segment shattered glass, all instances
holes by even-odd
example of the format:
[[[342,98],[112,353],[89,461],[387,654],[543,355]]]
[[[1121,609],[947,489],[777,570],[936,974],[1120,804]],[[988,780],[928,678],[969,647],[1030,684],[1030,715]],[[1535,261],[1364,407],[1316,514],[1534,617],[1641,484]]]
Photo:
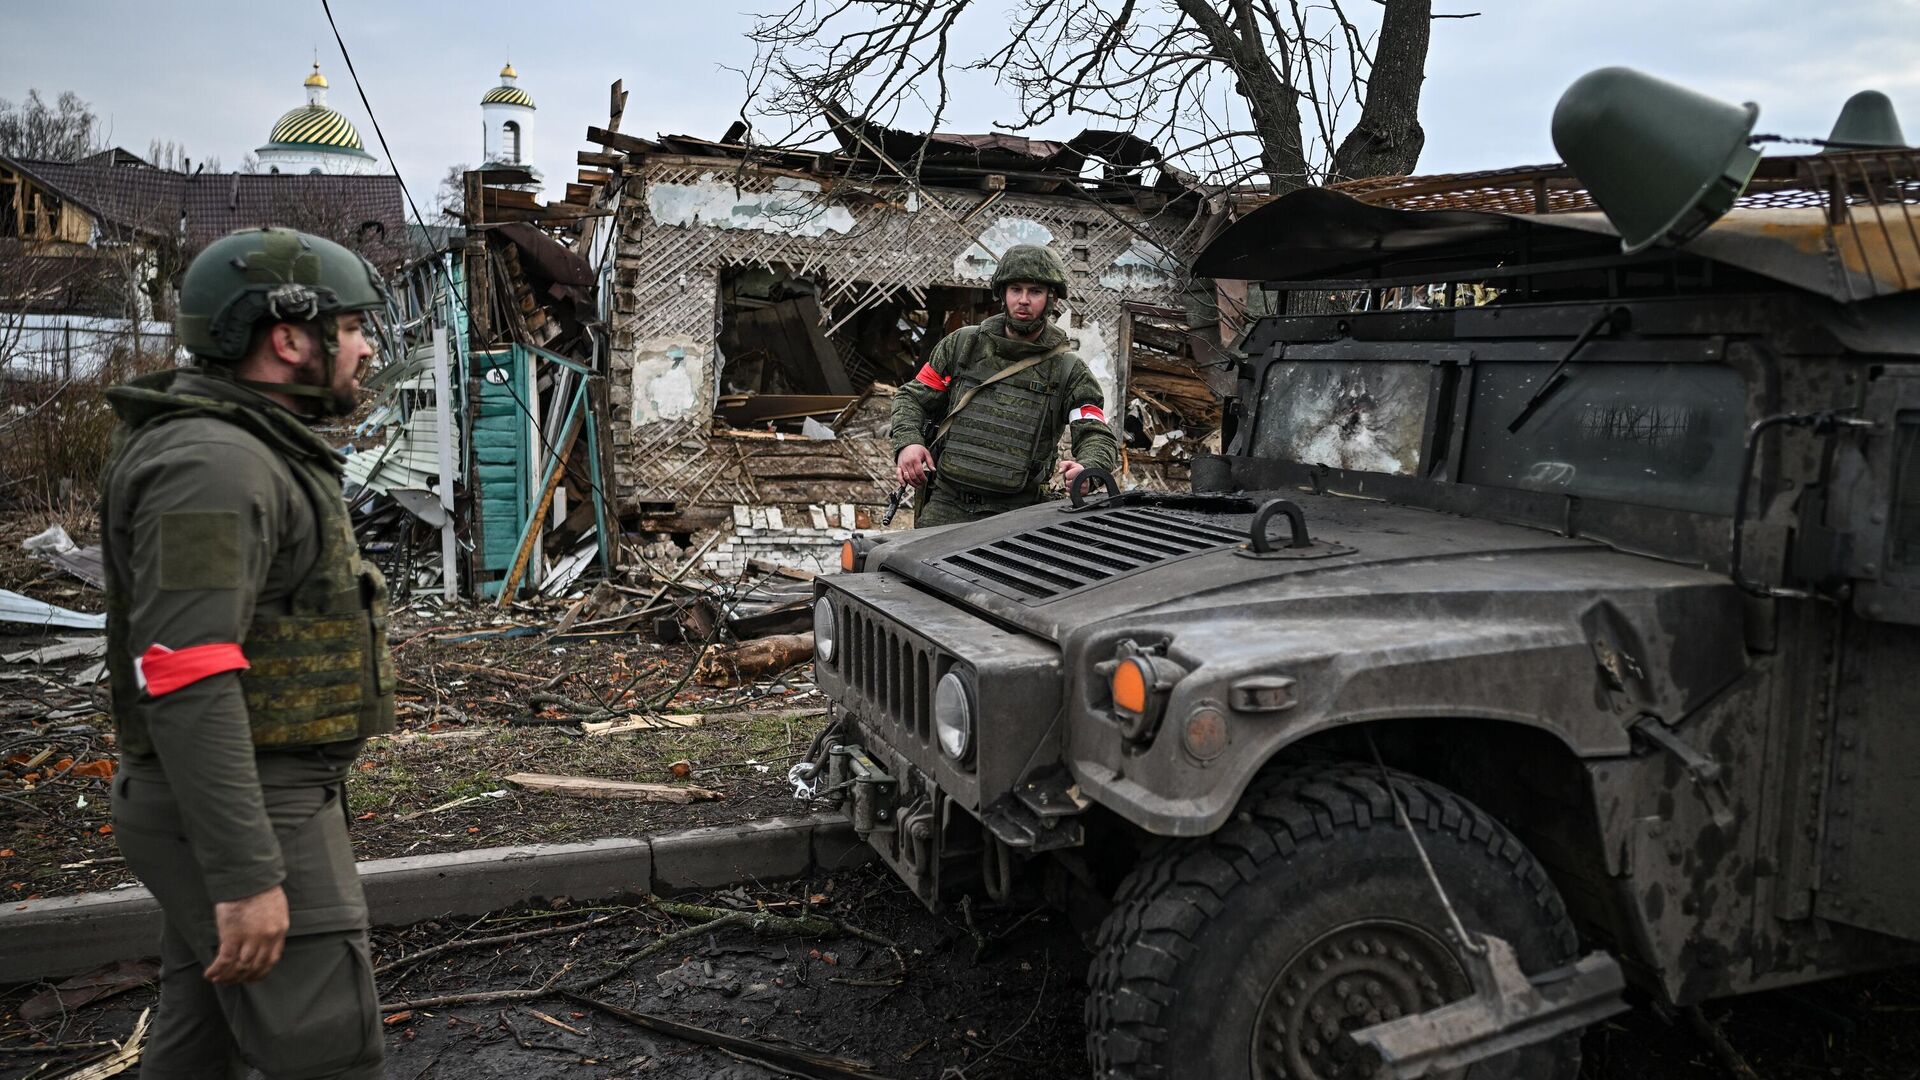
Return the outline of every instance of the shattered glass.
[[[1268,369],[1251,446],[1252,455],[1337,468],[1400,475],[1413,475],[1418,470],[1429,383],[1428,364],[1416,361],[1384,361],[1353,363],[1306,361],[1273,363]]]

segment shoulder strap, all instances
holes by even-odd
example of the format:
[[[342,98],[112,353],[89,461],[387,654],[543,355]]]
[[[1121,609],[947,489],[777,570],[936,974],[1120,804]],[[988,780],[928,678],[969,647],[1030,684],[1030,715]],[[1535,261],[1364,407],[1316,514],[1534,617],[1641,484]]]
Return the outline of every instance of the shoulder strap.
[[[1034,367],[1067,352],[1072,346],[1072,342],[1067,342],[1049,351],[1026,358],[998,371],[970,389],[949,409],[946,416],[937,429],[935,436],[936,442],[946,435],[956,417],[975,397],[982,390],[988,386]]]

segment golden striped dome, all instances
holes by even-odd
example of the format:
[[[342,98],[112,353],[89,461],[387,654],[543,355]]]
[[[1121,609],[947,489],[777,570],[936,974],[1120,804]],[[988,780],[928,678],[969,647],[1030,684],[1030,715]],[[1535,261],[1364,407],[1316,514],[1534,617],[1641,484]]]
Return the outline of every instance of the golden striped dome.
[[[525,91],[513,86],[502,85],[492,88],[483,96],[481,104],[505,104],[525,107],[531,109],[535,108],[534,101]]]
[[[344,115],[324,105],[307,105],[288,111],[272,128],[268,142],[276,147],[303,148],[365,153],[362,141],[355,127]]]

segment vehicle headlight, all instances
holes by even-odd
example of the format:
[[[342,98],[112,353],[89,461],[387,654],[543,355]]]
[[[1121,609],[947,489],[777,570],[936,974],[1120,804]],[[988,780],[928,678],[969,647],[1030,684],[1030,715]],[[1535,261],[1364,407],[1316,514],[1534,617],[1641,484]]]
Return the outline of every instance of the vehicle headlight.
[[[937,738],[943,751],[956,761],[964,761],[970,753],[974,713],[974,696],[971,681],[956,668],[942,677],[936,687],[934,698],[934,715]]]
[[[815,650],[818,657],[829,664],[834,661],[836,650],[836,621],[834,609],[830,601],[823,596],[817,599],[813,608],[813,626]]]

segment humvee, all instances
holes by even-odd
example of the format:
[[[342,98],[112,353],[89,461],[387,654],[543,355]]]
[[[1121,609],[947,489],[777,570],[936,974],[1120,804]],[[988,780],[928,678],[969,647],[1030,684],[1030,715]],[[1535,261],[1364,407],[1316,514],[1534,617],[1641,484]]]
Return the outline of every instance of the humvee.
[[[1356,1035],[1487,996],[1485,946],[1498,941],[1539,995],[1578,978],[1577,1008],[1595,1008],[1609,967],[1652,1000],[1676,1006],[1920,959],[1920,676],[1920,473],[1920,154],[1888,150],[1766,158],[1734,209],[1685,245],[1624,254],[1615,228],[1565,166],[1369,182],[1283,195],[1229,227],[1199,257],[1198,275],[1265,282],[1280,310],[1245,331],[1220,453],[1196,461],[1190,492],[1152,494],[1088,483],[1071,498],[956,527],[855,538],[850,572],[817,582],[817,681],[835,703],[816,781],[927,905],[1033,887],[1093,924],[1087,1046],[1099,1075],[1290,1078],[1370,1075]],[[1480,1018],[1481,1053],[1429,1061],[1435,1075],[1545,1080],[1578,1073],[1578,1038],[1564,1024],[1527,1035],[1539,1008],[1502,1011],[1498,996]]]

